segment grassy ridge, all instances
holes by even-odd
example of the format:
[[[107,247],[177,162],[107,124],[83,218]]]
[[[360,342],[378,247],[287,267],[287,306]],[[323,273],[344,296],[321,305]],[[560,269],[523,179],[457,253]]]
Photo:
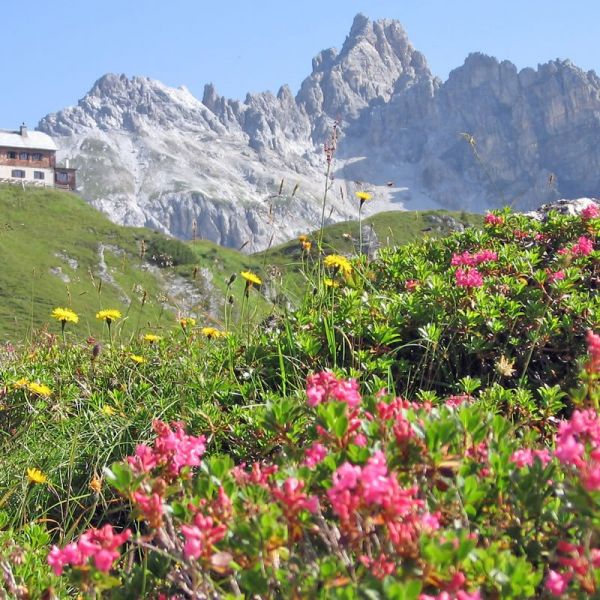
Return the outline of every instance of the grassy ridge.
[[[118,308],[126,318],[118,325],[125,338],[140,329],[160,330],[171,325],[178,314],[194,313],[199,318],[212,307],[214,313],[219,310],[229,276],[243,267],[252,268],[252,261],[240,253],[219,248],[209,242],[197,242],[192,247],[196,256],[195,262],[159,269],[151,263],[150,250],[142,257],[142,239],[149,249],[157,239],[174,247],[184,243],[143,228],[133,228],[116,225],[75,195],[54,190],[24,189],[13,186],[0,186],[0,254],[4,261],[0,273],[0,340],[19,340],[48,324],[51,311],[55,306],[68,306],[80,315],[79,330],[95,336],[101,334],[102,324],[95,320],[95,313],[104,308]],[[243,282],[235,282],[232,292],[244,287]]]
[[[24,189],[14,186],[0,186],[0,252],[3,262],[0,278],[0,340],[18,340],[47,325],[52,308],[67,305],[81,316],[80,329],[95,337],[101,333],[101,324],[94,319],[96,311],[106,308],[118,308],[127,318],[119,323],[122,335],[126,337],[141,329],[158,331],[171,325],[176,315],[193,314],[212,325],[222,326],[223,303],[228,296],[239,297],[244,285],[240,278],[229,286],[230,276],[243,270],[256,271],[269,284],[264,288],[272,301],[282,296],[280,290],[285,289],[285,299],[295,304],[299,301],[305,281],[301,273],[304,259],[307,263],[315,260],[315,250],[304,256],[297,239],[252,256],[203,240],[185,243],[142,228],[123,227],[113,223],[73,194],[52,190]],[[466,225],[481,224],[481,217],[441,211],[381,213],[365,220],[365,228],[372,228],[382,245],[403,244],[423,236],[445,235],[452,232],[452,222]],[[324,233],[323,248],[346,254],[355,253],[358,237],[358,222],[346,222],[329,226]],[[192,250],[192,259],[160,270],[149,262],[154,241],[157,247],[171,247],[173,254],[185,255],[188,248]],[[253,294],[250,309],[260,315],[267,313],[270,303]],[[231,310],[235,315],[241,308],[237,301]],[[142,239],[148,249],[142,258]]]
[[[22,189],[15,187],[1,187],[0,192],[0,212],[2,216],[0,235],[0,252],[3,258],[0,292],[0,333],[3,337],[16,338],[48,322],[49,314],[56,305],[69,306],[80,314],[83,328],[93,335],[100,329],[94,318],[95,311],[105,308],[123,308],[125,296],[132,301],[128,311],[129,321],[140,319],[154,327],[159,326],[165,310],[157,299],[161,289],[160,281],[155,275],[142,269],[139,257],[141,240],[149,235],[145,230],[119,227],[73,195],[52,190]],[[140,301],[145,291],[147,298],[143,308]]]

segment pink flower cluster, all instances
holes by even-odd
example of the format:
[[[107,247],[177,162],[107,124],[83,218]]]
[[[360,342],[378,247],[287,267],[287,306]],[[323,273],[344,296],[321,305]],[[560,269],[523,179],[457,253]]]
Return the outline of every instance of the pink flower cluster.
[[[349,407],[355,407],[359,405],[361,400],[358,383],[355,379],[338,379],[331,371],[324,371],[311,375],[307,379],[307,383],[306,392],[309,406],[314,407],[323,402],[334,400],[341,402],[345,402]]]
[[[458,395],[453,395],[448,397],[445,401],[445,406],[452,408],[456,408],[472,400],[471,396],[467,394],[462,394]]]
[[[70,543],[62,549],[54,545],[49,554],[47,560],[55,575],[60,576],[66,566],[83,566],[89,558],[93,559],[95,567],[99,570],[106,573],[111,569],[113,563],[119,556],[118,548],[130,538],[131,532],[128,528],[119,534],[115,533],[111,525],[107,524],[101,529],[92,529],[81,535],[78,541]]]
[[[457,268],[455,275],[455,279],[457,286],[471,288],[483,286],[483,277],[476,267],[484,263],[497,260],[498,256],[496,252],[488,249],[484,249],[472,254],[466,251],[461,254],[454,253],[451,260],[451,265],[465,268]]]
[[[446,583],[442,592],[436,596],[422,594],[419,596],[419,600],[480,600],[481,597],[479,591],[476,591],[471,593],[467,592],[462,589],[466,582],[466,576],[460,571],[456,571],[451,580]]]
[[[308,496],[302,491],[306,483],[293,477],[290,477],[284,481],[281,487],[273,486],[271,490],[272,496],[280,502],[284,508],[284,512],[288,520],[294,520],[300,511],[306,510],[312,513],[316,513],[320,504],[316,496]]]
[[[147,473],[156,468],[164,468],[169,476],[176,477],[184,467],[190,467],[199,466],[206,448],[204,436],[195,437],[186,434],[182,423],[176,422],[170,426],[162,421],[153,421],[153,427],[158,436],[152,448],[142,443],[138,445],[134,455],[127,458],[128,463],[136,473]]]
[[[582,235],[572,247],[571,252],[576,256],[587,256],[593,252],[594,245],[592,240]]]
[[[575,468],[585,489],[592,491],[600,490],[600,418],[593,409],[586,410],[575,410],[569,421],[562,421],[559,425],[556,441],[555,455],[563,465],[576,467]]]
[[[495,215],[492,213],[487,213],[484,219],[484,223],[490,225],[494,226],[498,226],[504,224],[504,218],[500,216]]]
[[[228,528],[222,524],[216,524],[212,517],[199,513],[194,516],[193,525],[181,525],[181,531],[185,538],[183,551],[184,557],[188,560],[194,560],[202,556],[210,556],[213,552],[213,545],[222,540],[225,536]]]
[[[589,220],[594,218],[598,218],[600,215],[600,207],[595,203],[591,203],[581,212],[581,216],[583,220]]]
[[[495,251],[485,249],[473,254],[466,251],[461,254],[454,253],[451,260],[451,266],[460,266],[475,267],[483,263],[497,260],[498,256]]]
[[[546,589],[554,596],[562,596],[566,591],[573,576],[571,572],[560,573],[551,569],[546,577],[545,584]]]
[[[313,469],[317,464],[322,462],[328,453],[327,448],[318,442],[313,442],[313,444],[306,450],[303,465]]]
[[[398,397],[388,403],[381,401],[377,403],[376,407],[379,418],[383,421],[393,421],[392,430],[394,436],[399,446],[404,446],[411,440],[416,438],[416,434],[411,423],[406,416],[406,409],[411,408],[422,408],[416,404],[410,402]]]
[[[483,286],[483,278],[477,269],[464,269],[458,268],[455,273],[455,279],[457,286],[470,288],[479,287]]]
[[[232,474],[234,478],[239,485],[258,485],[262,487],[268,487],[271,476],[278,471],[277,465],[265,465],[258,462],[254,462],[249,473],[246,469],[245,471],[246,463],[242,463],[232,469]]]
[[[425,503],[417,498],[417,487],[405,489],[400,487],[395,473],[389,473],[385,456],[382,451],[376,451],[363,467],[346,462],[333,473],[332,486],[328,491],[327,495],[334,512],[339,516],[343,529],[353,530],[356,515],[360,512],[378,513],[380,522],[384,523],[390,542],[398,551],[408,545],[413,545],[418,539],[420,532],[425,526],[429,529],[436,529],[440,526],[437,517],[428,513],[420,513]]]
[[[369,569],[374,576],[379,579],[384,579],[385,577],[394,573],[396,569],[396,565],[394,561],[389,559],[383,551],[377,558],[373,559],[366,555],[362,555],[358,558],[362,564]]]
[[[467,592],[463,590],[459,590],[454,594],[444,591],[437,595],[433,596],[426,594],[422,594],[419,596],[419,600],[481,600],[481,596],[479,591],[471,592]]]
[[[565,279],[565,275],[564,271],[560,270],[554,272],[549,269],[546,270],[547,275],[547,279],[549,283],[553,283],[560,280],[564,280]]]
[[[600,373],[600,335],[596,334],[589,330],[586,339],[588,348],[589,358],[587,366],[589,373]]]
[[[199,512],[199,507],[192,505],[188,505],[188,509],[195,513],[191,524],[181,525],[181,532],[185,539],[183,553],[185,560],[194,560],[200,557],[207,558],[211,557],[215,551],[214,545],[224,538],[228,529],[224,522],[231,518],[232,512],[232,502],[221,486],[216,496],[209,505],[204,501],[200,501],[200,506],[204,506],[208,515]]]
[[[150,494],[137,491],[132,494],[132,503],[136,506],[150,526],[156,528],[160,527],[162,521],[162,517],[164,513],[164,507],[163,500],[159,494],[155,492]]]
[[[593,241],[585,236],[581,236],[570,248],[564,248],[559,250],[558,253],[562,255],[582,256],[586,256],[590,255],[593,251],[594,245]]]
[[[480,600],[481,596],[479,591],[471,592],[467,592],[462,589],[467,581],[464,573],[460,571],[456,571],[453,575],[450,581],[446,582],[444,586],[444,590],[435,596],[426,594],[422,594],[419,596],[419,600]]]
[[[553,596],[563,596],[567,589],[569,584],[574,577],[582,581],[587,578],[590,568],[596,569],[600,568],[600,549],[593,548],[586,550],[583,545],[578,545],[565,541],[560,541],[557,546],[557,550],[559,554],[557,559],[559,564],[565,568],[562,572],[550,570],[545,581],[545,587]]]
[[[535,459],[539,460],[542,465],[544,466],[550,462],[552,455],[548,449],[535,450],[528,448],[523,448],[512,453],[510,460],[519,468],[529,467],[533,465]]]
[[[402,416],[407,409],[418,409],[423,408],[423,405],[406,400],[400,397],[397,397],[389,402],[379,401],[376,406],[377,414],[380,419],[384,421],[395,419],[399,416]]]

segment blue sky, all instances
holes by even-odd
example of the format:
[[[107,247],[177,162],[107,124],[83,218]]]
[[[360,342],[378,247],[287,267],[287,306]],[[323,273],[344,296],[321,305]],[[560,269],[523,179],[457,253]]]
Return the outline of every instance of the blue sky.
[[[302,79],[310,73],[312,57],[324,47],[341,47],[356,13],[362,12],[371,18],[395,18],[402,22],[414,46],[425,54],[434,73],[445,79],[451,69],[461,65],[469,52],[478,51],[515,62],[520,69],[556,58],[569,58],[582,68],[600,70],[600,45],[598,41],[600,2],[596,0],[557,1],[527,0],[303,0],[296,2],[285,0],[169,0],[30,0],[26,2],[3,2],[0,66],[0,128],[16,128],[24,120],[32,127],[46,114],[76,103],[102,74],[112,72],[153,77],[173,86],[185,85],[201,99],[204,83],[213,82],[222,95],[243,99],[247,91],[276,90],[285,82],[296,92]]]

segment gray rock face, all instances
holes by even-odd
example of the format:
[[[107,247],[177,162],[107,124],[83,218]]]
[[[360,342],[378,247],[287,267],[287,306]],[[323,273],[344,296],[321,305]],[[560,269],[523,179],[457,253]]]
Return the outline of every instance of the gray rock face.
[[[347,38],[339,54],[334,48],[321,52],[313,61],[313,72],[302,84],[296,100],[311,115],[325,114],[334,119],[341,118],[345,120],[355,119],[374,102],[388,102],[393,92],[396,81],[402,75],[411,80],[420,74],[431,76],[424,57],[413,48],[399,22],[391,20],[383,20],[372,23],[364,15],[357,15]]]
[[[589,198],[579,198],[574,200],[566,199],[561,199],[554,202],[548,203],[541,206],[534,211],[527,212],[526,214],[538,220],[542,221],[546,219],[550,212],[556,212],[563,215],[574,216],[580,215],[587,208],[592,205],[595,205],[600,210],[600,200]]]
[[[325,184],[323,146],[336,120],[341,132],[325,211],[330,221],[357,217],[356,190],[369,189],[376,199],[365,206],[364,211],[445,207],[479,211],[508,203],[523,210],[561,198],[597,195],[600,184],[600,77],[561,60],[520,71],[512,64],[475,52],[443,82],[433,76],[423,55],[412,47],[401,24],[392,20],[372,21],[358,14],[340,51],[327,49],[313,59],[312,69],[295,98],[287,85],[276,93],[248,94],[243,102],[220,97],[212,83],[205,86],[202,102],[184,88],[174,89],[147,78],[104,75],[76,106],[45,117],[38,127],[56,138],[62,158],[69,158],[79,169],[80,194],[119,223],[147,226],[188,239],[194,219],[199,235],[229,246],[257,250],[319,226]]]

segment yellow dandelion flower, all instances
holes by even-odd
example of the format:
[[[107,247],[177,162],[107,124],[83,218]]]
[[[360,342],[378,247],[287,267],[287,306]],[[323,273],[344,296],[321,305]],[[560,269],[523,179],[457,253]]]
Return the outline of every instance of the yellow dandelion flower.
[[[36,468],[27,468],[27,478],[31,483],[38,484],[46,484],[48,481],[48,477],[40,470]]]
[[[250,286],[254,284],[258,285],[262,285],[262,281],[257,275],[250,271],[242,271],[240,274],[245,281],[247,286]]]
[[[33,393],[37,395],[42,397],[46,397],[46,398],[50,396],[52,392],[48,386],[34,382],[29,382],[26,384],[28,390]]]
[[[210,339],[220,338],[225,336],[225,332],[219,330],[213,327],[205,327],[201,329],[201,333],[205,336]]]
[[[23,388],[28,386],[29,382],[29,380],[25,378],[21,378],[19,379],[13,383],[14,388],[18,389]]]
[[[179,320],[179,322],[181,326],[184,330],[188,328],[189,327],[193,327],[196,325],[196,321],[194,318],[190,317],[184,317]]]
[[[330,278],[327,278],[327,277],[323,279],[324,286],[336,288],[340,286],[339,282],[336,281]]]
[[[352,271],[352,266],[349,260],[341,255],[332,254],[325,257],[324,264],[326,267],[336,269],[346,277],[350,275]]]
[[[131,360],[137,364],[142,364],[147,362],[146,358],[142,356],[134,354],[130,354],[130,356]]]
[[[68,322],[74,323],[78,323],[79,319],[78,315],[73,311],[69,309],[57,307],[52,311],[51,316],[55,319],[59,321],[64,324]]]
[[[302,243],[302,247],[303,251],[310,252],[310,251],[312,247],[312,243],[309,241],[303,241]]]
[[[309,238],[305,235],[300,235],[298,238],[299,242],[303,243],[307,241],[308,239]]]
[[[103,414],[109,417],[114,415],[115,414],[115,410],[109,405],[104,405],[100,410]]]
[[[358,191],[356,192],[355,193],[356,197],[361,201],[361,204],[367,201],[372,199],[372,194],[365,191]]]
[[[105,309],[107,310],[102,310],[97,313],[96,316],[97,319],[106,321],[109,325],[113,321],[118,319],[122,317],[121,312],[115,309]]]
[[[162,337],[157,335],[148,333],[144,335],[143,339],[151,344],[159,341],[163,338]]]

